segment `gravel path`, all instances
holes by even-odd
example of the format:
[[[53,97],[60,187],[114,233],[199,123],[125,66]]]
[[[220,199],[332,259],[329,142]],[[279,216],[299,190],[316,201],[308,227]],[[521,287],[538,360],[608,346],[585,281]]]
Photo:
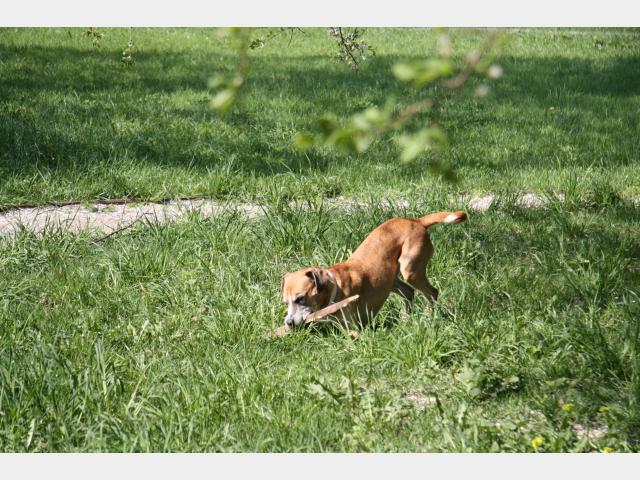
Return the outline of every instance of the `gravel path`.
[[[18,209],[0,213],[0,236],[12,235],[24,228],[38,234],[47,228],[60,228],[73,232],[89,229],[100,235],[104,236],[128,227],[141,220],[160,223],[172,221],[191,211],[197,210],[206,217],[218,215],[225,211],[234,210],[239,211],[251,218],[263,215],[262,206],[255,204],[236,204],[224,203],[211,199],[199,199],[197,200],[179,200],[163,203],[147,203],[111,205],[97,204],[91,207],[80,205],[73,205],[57,207],[51,206]],[[467,205],[468,210],[479,212],[486,211],[495,200],[495,196],[491,194],[472,198],[463,196],[458,199]],[[546,198],[532,193],[521,195],[516,201],[516,204],[528,207],[543,207],[546,202]],[[328,201],[329,204],[347,209],[361,207],[368,204],[343,197],[338,197]],[[409,202],[399,201],[393,204],[402,207],[407,207]],[[563,196],[558,197],[563,201]]]

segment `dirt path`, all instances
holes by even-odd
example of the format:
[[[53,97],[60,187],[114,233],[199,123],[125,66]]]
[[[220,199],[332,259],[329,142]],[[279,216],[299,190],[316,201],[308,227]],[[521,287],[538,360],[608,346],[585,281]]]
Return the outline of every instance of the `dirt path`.
[[[46,229],[57,228],[77,232],[88,229],[99,235],[104,236],[128,227],[140,221],[163,223],[175,220],[191,211],[198,211],[205,217],[215,216],[230,210],[240,211],[249,217],[256,217],[263,214],[262,206],[255,204],[238,204],[224,203],[211,199],[200,199],[196,200],[179,200],[162,203],[148,203],[109,205],[98,204],[88,207],[82,205],[48,206],[33,208],[23,208],[0,213],[0,236],[13,235],[23,228],[39,234]],[[459,198],[470,211],[485,212],[495,200],[495,196],[490,194],[485,196]],[[529,193],[518,197],[516,204],[528,207],[543,207],[547,201],[544,197]],[[348,209],[368,205],[364,203],[342,197],[338,197],[327,201],[332,205]],[[407,207],[409,202],[394,202],[396,206]]]
[[[49,206],[11,210],[0,214],[0,236],[12,235],[23,228],[36,233],[40,233],[46,229],[59,228],[73,232],[78,232],[85,229],[91,230],[98,234],[107,235],[141,221],[161,223],[172,221],[194,210],[200,211],[203,216],[214,216],[230,209],[236,209],[250,216],[257,216],[263,212],[258,205],[237,204],[229,205],[212,200],[179,200],[160,204],[152,203],[109,205],[97,204],[89,208],[83,205]]]

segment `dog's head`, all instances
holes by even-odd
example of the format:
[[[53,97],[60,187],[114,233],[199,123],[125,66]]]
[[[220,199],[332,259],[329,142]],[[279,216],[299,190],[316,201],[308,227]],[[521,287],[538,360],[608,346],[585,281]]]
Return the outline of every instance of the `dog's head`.
[[[282,300],[288,307],[285,323],[288,327],[296,327],[304,323],[305,319],[312,313],[324,307],[328,302],[331,289],[329,288],[330,280],[328,271],[325,269],[313,268],[306,268],[286,274],[283,278],[281,284]]]

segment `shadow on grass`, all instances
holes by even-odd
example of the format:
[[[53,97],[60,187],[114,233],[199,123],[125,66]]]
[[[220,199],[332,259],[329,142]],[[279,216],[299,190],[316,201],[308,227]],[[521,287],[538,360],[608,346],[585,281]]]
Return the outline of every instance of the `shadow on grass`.
[[[60,47],[11,47],[0,45],[0,58],[6,59],[17,58],[24,62],[19,72],[12,72],[12,78],[0,78],[0,91],[17,93],[30,91],[91,92],[138,89],[144,93],[173,92],[185,89],[205,90],[208,79],[216,73],[232,73],[237,60],[236,56],[223,54],[205,55],[204,51],[176,53],[146,51],[137,54],[135,66],[128,68],[118,62],[119,52],[93,49],[88,50]],[[253,54],[252,59],[252,72],[249,78],[252,88],[267,96],[282,93],[311,102],[318,102],[318,95],[342,93],[343,98],[351,98],[359,90],[371,90],[378,102],[386,100],[389,88],[395,93],[405,93],[414,91],[396,81],[391,72],[392,67],[398,60],[409,61],[424,58],[416,56],[375,56],[356,73],[325,56],[313,55],[302,57],[272,57]],[[640,92],[640,80],[636,75],[640,54],[600,59],[557,57],[531,57],[500,56],[498,60],[505,70],[504,82],[509,85],[513,95],[538,100],[546,107],[550,90],[559,87],[569,92],[608,96],[632,96]],[[343,104],[335,102],[334,107],[342,109]]]
[[[397,57],[378,56],[356,73],[321,56],[283,58],[252,56],[253,67],[244,101],[230,116],[219,119],[208,109],[206,82],[214,73],[233,71],[234,56],[181,53],[143,52],[136,57],[136,64],[129,69],[119,64],[117,52],[39,47],[19,48],[0,45],[0,59],[21,59],[21,68],[0,80],[0,99],[13,105],[0,109],[0,166],[5,172],[27,174],[52,168],[63,174],[101,160],[126,156],[140,163],[190,168],[200,172],[218,168],[233,154],[240,160],[234,165],[239,171],[265,177],[288,172],[326,171],[333,165],[348,165],[350,158],[342,154],[311,152],[304,163],[289,141],[297,129],[310,129],[315,119],[327,111],[346,116],[370,105],[382,105],[390,95],[408,102],[418,97],[415,91],[395,81],[390,71]],[[495,87],[495,94],[482,103],[472,98],[456,99],[444,113],[443,123],[454,131],[478,130],[490,125],[511,129],[514,118],[497,117],[495,111],[504,105],[519,108],[518,120],[531,137],[537,136],[540,124],[528,125],[528,113],[545,111],[550,105],[567,104],[579,113],[553,119],[553,127],[570,134],[577,129],[588,131],[612,116],[607,98],[627,98],[640,92],[637,70],[640,55],[611,57],[600,61],[594,59],[547,57],[529,58],[501,57],[506,74]],[[395,145],[380,141],[366,156],[368,163],[397,164]],[[540,166],[540,156],[522,151],[510,168]],[[419,163],[397,169],[399,175],[409,178],[421,175],[426,165]],[[187,91],[196,97],[187,99],[186,106],[171,105],[166,96]],[[619,130],[606,133],[608,139],[625,145],[634,141]],[[118,130],[113,124],[121,119],[134,123],[133,130]],[[626,164],[629,160],[624,153],[610,158],[610,164]],[[577,157],[574,162],[589,165],[592,159]]]

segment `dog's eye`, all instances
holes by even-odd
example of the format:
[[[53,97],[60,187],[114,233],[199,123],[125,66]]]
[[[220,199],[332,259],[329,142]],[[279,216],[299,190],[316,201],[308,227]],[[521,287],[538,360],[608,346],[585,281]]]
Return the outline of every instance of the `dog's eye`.
[[[294,303],[298,304],[302,304],[304,301],[304,297],[303,295],[299,295],[295,297],[294,302]]]

